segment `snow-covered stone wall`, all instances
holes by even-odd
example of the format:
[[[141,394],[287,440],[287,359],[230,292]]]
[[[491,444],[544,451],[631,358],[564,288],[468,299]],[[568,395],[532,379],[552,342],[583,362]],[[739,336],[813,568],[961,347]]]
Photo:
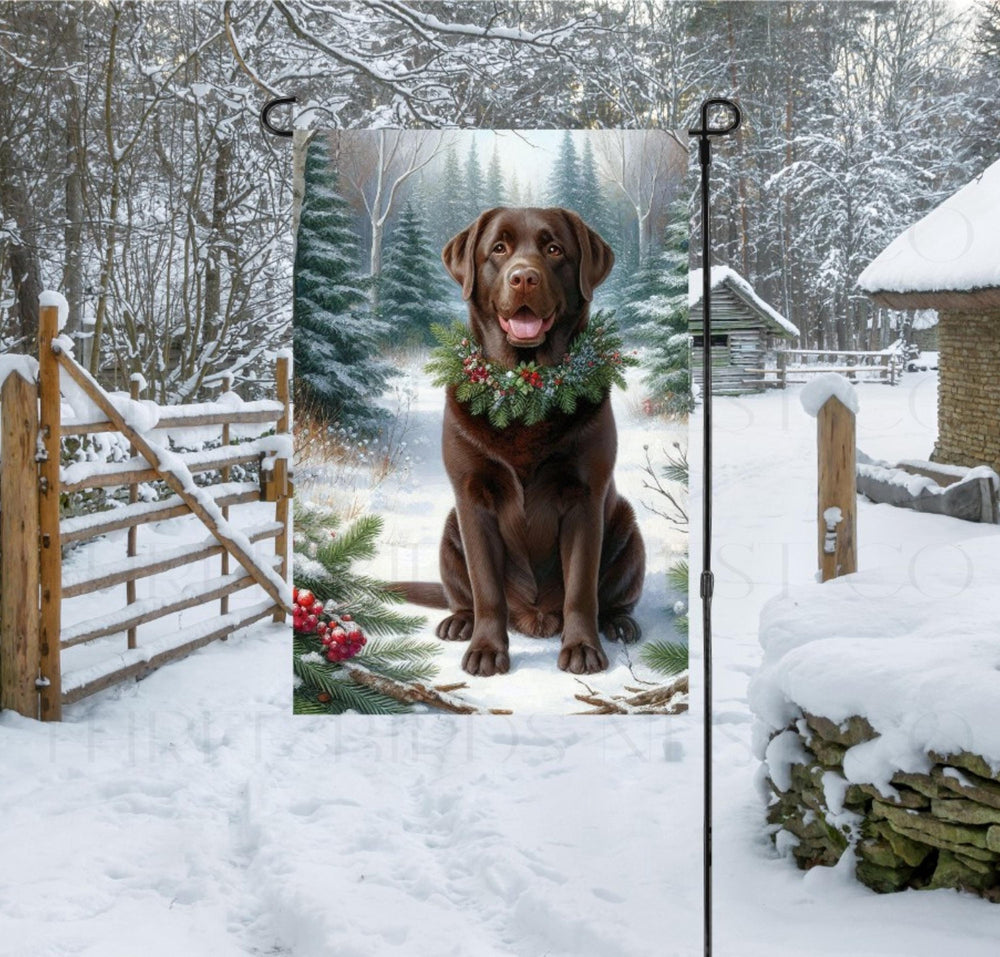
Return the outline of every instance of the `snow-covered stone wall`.
[[[1000,472],[1000,310],[994,312],[976,313],[942,312],[938,328],[940,358],[938,402],[939,436],[934,452],[934,460],[952,464],[971,466],[985,464]]]
[[[842,762],[848,749],[879,738],[866,719],[857,715],[838,723],[821,716],[806,714],[772,740],[768,750],[780,757],[776,765],[783,788],[770,775],[767,780],[772,795],[767,817],[777,845],[789,851],[801,868],[836,864],[844,853],[854,854],[856,878],[878,892],[892,892],[910,887],[963,889],[1000,902],[1000,777],[982,757],[966,752],[947,755],[929,752],[927,773],[898,772],[891,777],[888,788],[848,782]],[[780,762],[781,754],[792,756],[792,761]]]
[[[754,741],[774,844],[804,867],[852,863],[859,880],[881,893],[911,887],[959,887],[1000,902],[1000,604],[1000,536],[984,525],[981,536],[926,548],[920,561],[887,563],[821,583],[801,583],[772,599],[762,608],[759,634],[764,659],[749,688],[749,702],[755,716]]]

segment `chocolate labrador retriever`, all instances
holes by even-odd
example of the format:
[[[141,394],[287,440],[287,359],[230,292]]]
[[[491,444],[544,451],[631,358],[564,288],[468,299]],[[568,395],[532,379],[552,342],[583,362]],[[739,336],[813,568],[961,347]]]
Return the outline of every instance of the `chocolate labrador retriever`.
[[[448,387],[443,427],[443,457],[457,503],[447,518],[439,555],[443,588],[407,582],[400,588],[410,599],[451,609],[437,629],[440,639],[470,641],[461,665],[469,674],[487,676],[509,671],[508,626],[536,638],[562,634],[558,666],[577,675],[602,671],[609,665],[598,632],[613,640],[635,641],[641,632],[631,613],[641,594],[646,559],[631,505],[617,494],[613,478],[617,439],[608,393],[597,403],[582,401],[571,415],[558,410],[533,426],[516,421],[499,430],[483,415],[473,415]],[[544,366],[559,365],[575,337],[587,327],[593,290],[610,273],[615,257],[607,243],[574,213],[560,208],[495,208],[483,213],[444,247],[443,262],[468,302],[470,332],[488,360],[510,369],[525,361]]]

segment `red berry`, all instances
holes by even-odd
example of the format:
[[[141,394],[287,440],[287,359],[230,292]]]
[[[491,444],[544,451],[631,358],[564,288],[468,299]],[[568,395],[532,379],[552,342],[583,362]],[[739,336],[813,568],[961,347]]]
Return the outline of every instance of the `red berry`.
[[[340,616],[342,621],[349,622],[353,620],[352,616],[349,614],[344,614]]]
[[[315,602],[315,597],[312,592],[306,589],[302,589],[298,595],[298,603],[304,608],[308,608]]]

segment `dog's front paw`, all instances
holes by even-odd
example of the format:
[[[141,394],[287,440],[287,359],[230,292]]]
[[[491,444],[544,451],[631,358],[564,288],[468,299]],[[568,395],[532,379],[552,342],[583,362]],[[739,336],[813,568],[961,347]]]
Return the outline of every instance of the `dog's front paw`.
[[[469,675],[488,677],[509,672],[510,662],[506,631],[495,635],[478,634],[473,636],[472,641],[463,658],[462,667]]]
[[[473,630],[473,616],[471,612],[463,612],[459,611],[442,620],[437,627],[436,634],[439,639],[450,641],[465,641],[471,638]]]
[[[564,632],[561,650],[558,659],[558,666],[561,670],[576,674],[591,674],[604,671],[608,668],[608,659],[600,645],[600,640],[596,636],[592,637],[573,638]]]
[[[627,614],[619,614],[602,621],[600,627],[603,634],[610,641],[617,641],[626,644],[631,644],[638,641],[641,636],[641,628],[632,616]]]

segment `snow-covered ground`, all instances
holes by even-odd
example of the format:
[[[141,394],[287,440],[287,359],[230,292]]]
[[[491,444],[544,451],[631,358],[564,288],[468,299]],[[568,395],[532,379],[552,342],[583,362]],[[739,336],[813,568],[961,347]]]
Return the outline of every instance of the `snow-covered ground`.
[[[692,957],[701,949],[701,737],[692,716],[577,717],[531,713],[561,681],[560,705],[574,705],[575,681],[554,669],[555,643],[516,644],[516,666],[507,687],[537,671],[543,678],[525,682],[521,698],[475,687],[468,697],[484,702],[503,698],[520,712],[510,717],[469,718],[441,716],[305,718],[292,716],[289,628],[267,622],[148,676],[68,707],[62,724],[42,725],[9,713],[0,714],[0,956],[5,957],[152,957],[250,955],[369,957],[425,954],[446,957]],[[356,503],[388,511],[386,573],[411,575],[410,554],[431,556],[415,566],[421,576],[433,574],[436,539],[445,513],[431,410],[421,428],[417,404],[410,476],[386,481],[373,496],[359,483]],[[649,633],[668,635],[663,570],[681,543],[658,517],[638,506],[652,561],[641,618]],[[649,440],[654,458],[665,440],[626,396],[621,408],[623,483],[634,500],[653,497],[641,491],[642,443]],[[104,541],[74,554],[74,566],[100,562],[122,543]],[[164,546],[203,534],[177,523],[155,531]],[[417,530],[417,541],[400,542],[407,528]]]
[[[288,629],[267,623],[132,683],[70,707],[62,725],[43,725],[9,714],[0,715],[0,849],[0,952],[4,957],[178,955],[400,955],[621,957],[701,954],[701,709],[699,660],[694,660],[692,714],[678,717],[580,718],[541,715],[504,717],[298,718],[291,716]],[[756,619],[765,600],[814,575],[814,426],[794,391],[716,401],[716,494],[715,953],[721,957],[841,957],[931,957],[946,951],[981,957],[996,954],[1000,908],[947,890],[878,896],[857,885],[847,867],[803,873],[776,855],[766,835],[752,749],[747,684],[761,662]],[[859,444],[870,455],[888,459],[925,457],[933,442],[936,375],[908,374],[899,388],[871,384],[860,387]],[[961,540],[995,538],[999,529],[862,503],[859,509],[860,566],[934,560],[935,551]]]
[[[730,957],[789,955],[875,957],[960,953],[977,957],[996,954],[1000,932],[1000,908],[951,891],[915,892],[880,897],[855,882],[850,854],[835,868],[799,872],[790,859],[778,857],[766,834],[763,803],[757,784],[759,764],[752,751],[752,718],[748,704],[748,684],[762,661],[758,635],[759,613],[767,600],[812,581],[816,567],[816,422],[803,411],[799,388],[715,401],[714,565],[717,585],[713,605],[715,698],[713,769],[715,773],[714,864],[716,896],[716,953]],[[999,546],[1000,529],[859,501],[858,516],[859,572],[885,566],[904,569],[932,592],[942,567],[954,555],[956,543],[987,539]],[[868,455],[889,460],[928,457],[936,430],[936,372],[908,374],[897,388],[872,383],[859,386],[858,445]],[[692,642],[692,684],[697,690],[702,667],[696,640]],[[699,454],[700,416],[692,419],[692,458]],[[692,488],[692,516],[700,512],[700,489]],[[700,546],[693,540],[692,568],[700,567]],[[891,596],[883,602],[885,614],[892,616]],[[701,468],[692,464],[695,485]],[[692,635],[701,634],[693,620]]]

